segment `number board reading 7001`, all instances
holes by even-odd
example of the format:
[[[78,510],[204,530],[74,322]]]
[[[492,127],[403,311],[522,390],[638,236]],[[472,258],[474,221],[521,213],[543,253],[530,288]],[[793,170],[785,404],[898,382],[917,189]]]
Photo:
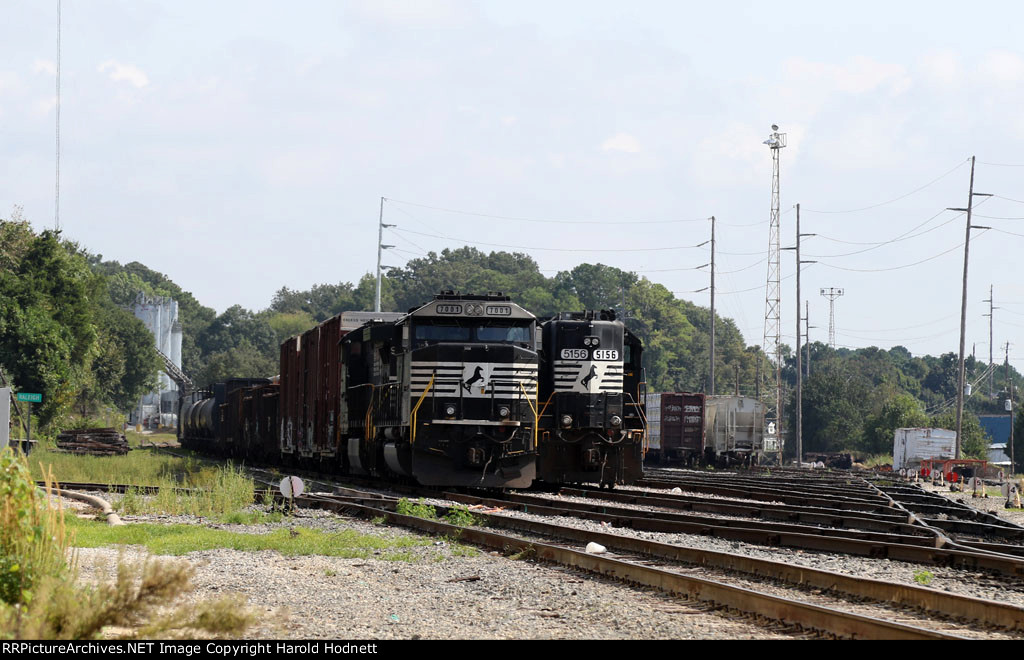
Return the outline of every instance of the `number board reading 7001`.
[[[486,315],[503,316],[511,316],[512,312],[511,306],[505,305],[488,305],[486,308]]]
[[[438,314],[454,315],[463,314],[463,306],[458,304],[438,304],[435,309]]]

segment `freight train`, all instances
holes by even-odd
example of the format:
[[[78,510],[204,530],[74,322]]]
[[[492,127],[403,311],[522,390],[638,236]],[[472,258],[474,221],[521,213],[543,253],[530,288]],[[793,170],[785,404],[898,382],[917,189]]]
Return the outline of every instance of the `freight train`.
[[[663,464],[676,463],[688,466],[713,465],[724,467],[738,464],[747,465],[755,464],[766,457],[770,460],[777,460],[778,444],[765,425],[765,405],[752,397],[732,396],[706,396],[702,393],[651,393],[646,399],[646,411],[648,422],[648,445],[645,459],[648,464]]]
[[[525,489],[538,479],[553,483],[592,482],[612,486],[637,480],[642,472],[643,413],[640,401],[640,343],[610,312],[562,314],[539,327],[536,317],[502,294],[462,295],[447,291],[406,314],[374,313],[369,319],[344,313],[282,343],[279,378],[230,380],[191,394],[180,402],[178,437],[184,447],[269,463],[416,482],[422,485]]]

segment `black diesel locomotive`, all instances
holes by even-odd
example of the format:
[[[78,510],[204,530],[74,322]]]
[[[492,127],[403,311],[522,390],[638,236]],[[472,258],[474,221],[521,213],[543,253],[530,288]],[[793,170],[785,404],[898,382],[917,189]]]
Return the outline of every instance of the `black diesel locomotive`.
[[[342,409],[347,408],[347,453],[349,469],[357,473],[409,476],[426,485],[528,488],[536,477],[537,419],[536,411],[538,358],[534,343],[536,318],[503,295],[465,296],[446,293],[393,323],[371,323],[342,339],[342,361],[346,394]]]
[[[641,406],[641,343],[616,317],[613,311],[565,312],[543,324],[540,391],[542,432],[539,448],[539,479],[551,483],[571,483],[592,482],[610,486],[632,483],[642,476],[644,421]]]
[[[178,433],[183,446],[286,465],[304,465],[324,470],[410,480],[426,485],[524,489],[540,478],[549,483],[590,482],[613,485],[631,482],[641,474],[643,426],[639,402],[640,344],[610,312],[561,314],[538,331],[536,317],[501,294],[474,296],[447,292],[393,320],[373,320],[354,328],[342,315],[282,344],[280,383],[256,379],[227,381],[182,402]]]

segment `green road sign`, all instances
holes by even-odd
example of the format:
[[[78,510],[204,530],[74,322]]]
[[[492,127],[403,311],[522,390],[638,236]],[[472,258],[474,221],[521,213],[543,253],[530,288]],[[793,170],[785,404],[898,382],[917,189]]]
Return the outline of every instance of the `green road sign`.
[[[27,402],[42,403],[42,397],[41,393],[17,393],[16,399],[21,402]]]

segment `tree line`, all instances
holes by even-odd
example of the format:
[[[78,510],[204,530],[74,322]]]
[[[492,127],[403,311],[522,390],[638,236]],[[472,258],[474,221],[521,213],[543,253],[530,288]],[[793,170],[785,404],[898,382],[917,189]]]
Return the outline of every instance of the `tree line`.
[[[376,280],[368,273],[356,283],[318,284],[305,291],[280,288],[264,310],[254,311],[235,305],[218,314],[165,276],[136,261],[123,265],[87,251],[52,232],[33,233],[20,216],[0,223],[0,366],[24,389],[37,389],[49,393],[39,418],[45,424],[72,411],[76,403],[83,412],[109,405],[128,410],[153,383],[160,364],[152,348],[152,337],[127,309],[140,293],[176,299],[183,331],[182,369],[198,383],[211,383],[233,377],[272,376],[278,372],[280,342],[346,310],[373,310]],[[547,277],[529,255],[464,248],[430,253],[399,268],[388,269],[382,283],[382,309],[407,312],[447,289],[469,293],[502,292],[542,319],[567,310],[612,309],[643,342],[645,375],[649,391],[709,391],[710,309],[677,298],[663,286],[635,273],[600,264],[583,264]],[[905,426],[951,427],[956,385],[956,355],[914,356],[904,347],[835,350],[818,341],[810,345],[811,372],[803,387],[803,440],[806,451],[890,453],[894,428]],[[757,395],[775,370],[759,345],[747,345],[733,320],[716,316],[715,393]],[[1001,399],[979,391],[966,402],[964,450],[981,458],[987,446],[976,415],[1001,411]],[[794,428],[796,368],[792,348],[784,347],[783,381],[788,392],[785,427]],[[978,381],[989,366],[972,358],[966,362],[968,381]],[[1021,375],[1011,368],[1009,376],[1019,390]],[[792,452],[793,435],[787,434],[787,443]]]

